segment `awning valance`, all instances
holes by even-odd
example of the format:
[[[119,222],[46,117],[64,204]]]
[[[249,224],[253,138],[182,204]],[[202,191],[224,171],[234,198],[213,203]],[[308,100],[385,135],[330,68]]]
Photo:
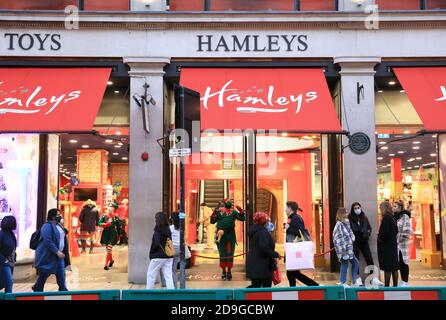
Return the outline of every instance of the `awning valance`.
[[[182,68],[180,82],[182,86],[199,92],[201,97],[200,114],[201,130],[212,129],[220,130],[231,129],[258,129],[317,133],[332,132],[341,132],[341,127],[339,123],[325,77],[322,69],[301,69],[229,68]]]
[[[426,130],[431,132],[446,131],[446,68],[442,67],[423,67],[421,68],[395,68],[393,69],[402,86],[422,121],[423,125]]]
[[[2,68],[0,72],[0,132],[28,132],[32,133],[59,132],[86,132],[91,131],[107,85],[111,70],[110,68]]]

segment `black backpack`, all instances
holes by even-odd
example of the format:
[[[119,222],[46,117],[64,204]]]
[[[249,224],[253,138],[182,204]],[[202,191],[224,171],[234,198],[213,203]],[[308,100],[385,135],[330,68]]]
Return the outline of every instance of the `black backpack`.
[[[31,235],[30,241],[29,248],[33,250],[36,250],[39,243],[41,239],[41,234],[40,229],[36,231]]]

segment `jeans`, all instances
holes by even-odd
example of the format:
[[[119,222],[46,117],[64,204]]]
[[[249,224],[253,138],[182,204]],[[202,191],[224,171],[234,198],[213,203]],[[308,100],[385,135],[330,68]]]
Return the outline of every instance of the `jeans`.
[[[13,268],[8,264],[4,264],[4,265],[1,270],[2,272],[0,273],[4,278],[5,289],[5,293],[12,293],[13,285]]]
[[[340,274],[340,282],[343,284],[347,283],[346,282],[346,278],[348,269],[349,261],[352,265],[352,282],[354,283],[356,280],[358,276],[359,262],[358,260],[355,256],[354,258],[350,260],[346,260],[342,259],[341,261]]]
[[[65,281],[65,263],[64,259],[58,259],[58,261],[56,273],[56,278],[59,289],[59,291],[68,291]],[[34,291],[37,292],[43,292],[45,284],[48,278],[48,277],[52,274],[47,271],[42,269],[39,272],[38,278],[36,283],[34,287]]]
[[[403,281],[407,283],[409,280],[409,265],[405,264],[405,263],[403,259],[402,253],[403,252],[399,251],[399,264],[400,272],[402,280]]]
[[[174,289],[174,285],[172,277],[172,270],[173,258],[161,258],[157,259],[153,259],[150,261],[147,273],[147,278],[146,289],[153,289],[155,285],[156,278],[161,270],[164,278],[166,282],[167,289]]]
[[[374,265],[374,263],[370,248],[368,241],[357,241],[359,242],[354,242],[354,254],[357,258],[359,263],[360,253],[360,251],[363,255],[367,266],[372,265]],[[371,269],[370,274],[374,273]],[[358,275],[359,273],[359,267],[358,269]]]

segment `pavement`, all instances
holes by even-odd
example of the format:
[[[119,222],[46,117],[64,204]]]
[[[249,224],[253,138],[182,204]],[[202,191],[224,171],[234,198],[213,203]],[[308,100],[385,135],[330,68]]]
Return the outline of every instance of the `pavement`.
[[[127,264],[128,251],[126,246],[116,246],[113,251],[113,255],[115,262],[114,267],[107,271],[103,270],[105,259],[105,248],[96,248],[93,254],[83,254],[72,259],[72,271],[67,271],[67,287],[71,290],[142,289],[146,288],[144,284],[134,284],[128,283]],[[245,288],[251,283],[245,279],[243,257],[235,258],[232,281],[222,281],[217,259],[211,259],[197,258],[196,265],[186,271],[186,287],[199,289],[212,288]],[[412,261],[409,282],[411,286],[446,286],[446,270],[438,269],[430,269],[423,266],[418,261]],[[303,272],[308,276],[323,285],[334,285],[338,282],[339,274],[316,270]],[[14,292],[31,292],[31,287],[35,280],[31,278],[14,284]],[[217,258],[217,250],[208,250],[196,245],[200,255]],[[44,291],[57,291],[55,277],[51,276],[48,281]],[[283,287],[288,286],[283,262],[280,264],[283,280],[278,286]],[[236,253],[241,253],[240,248]]]

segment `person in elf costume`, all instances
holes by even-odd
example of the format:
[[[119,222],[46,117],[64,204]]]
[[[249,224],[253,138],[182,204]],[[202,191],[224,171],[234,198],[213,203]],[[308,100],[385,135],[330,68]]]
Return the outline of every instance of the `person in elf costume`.
[[[235,224],[235,220],[246,221],[244,209],[237,205],[235,210],[234,207],[233,202],[228,199],[225,202],[224,207],[216,208],[213,213],[210,220],[211,224],[216,224],[217,234],[217,245],[220,257],[220,266],[222,270],[222,280],[231,280],[232,278],[231,270],[233,266],[233,258],[235,250],[236,241]]]
[[[117,243],[118,237],[119,218],[117,218],[113,208],[109,208],[108,213],[103,214],[99,221],[99,226],[103,228],[101,239],[101,244],[106,246],[106,252],[107,252],[104,270],[109,270],[109,268],[113,267],[114,262],[113,258],[112,253],[113,246]]]

